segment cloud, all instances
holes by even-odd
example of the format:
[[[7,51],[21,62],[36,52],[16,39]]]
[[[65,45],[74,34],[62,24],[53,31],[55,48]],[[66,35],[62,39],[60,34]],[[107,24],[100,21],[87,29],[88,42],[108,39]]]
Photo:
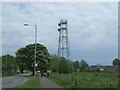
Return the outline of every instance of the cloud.
[[[34,26],[26,27],[23,26],[24,23],[28,23],[32,25],[38,25],[37,42],[46,45],[50,53],[56,54],[57,53],[58,39],[58,30],[57,32],[58,27],[57,24],[59,23],[60,19],[64,18],[68,20],[69,39],[70,43],[71,57],[72,60],[79,60],[83,58],[86,58],[89,63],[92,64],[96,61],[95,63],[99,62],[99,63],[103,64],[105,60],[106,65],[107,64],[111,64],[111,60],[115,57],[117,57],[117,35],[118,31],[117,26],[118,28],[117,19],[118,21],[117,12],[117,3],[99,3],[95,2],[85,3],[37,3],[27,3],[23,2],[25,3],[3,3],[2,7],[3,29],[3,54],[7,54],[5,53],[8,52],[12,54],[19,48],[31,43],[34,43],[34,34],[35,30]]]

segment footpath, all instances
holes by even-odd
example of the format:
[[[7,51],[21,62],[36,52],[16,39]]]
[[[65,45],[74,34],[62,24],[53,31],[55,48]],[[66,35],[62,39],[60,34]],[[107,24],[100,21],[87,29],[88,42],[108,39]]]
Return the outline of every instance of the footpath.
[[[42,88],[64,88],[62,87],[50,80],[45,77],[41,77],[43,78],[40,77],[41,89]]]

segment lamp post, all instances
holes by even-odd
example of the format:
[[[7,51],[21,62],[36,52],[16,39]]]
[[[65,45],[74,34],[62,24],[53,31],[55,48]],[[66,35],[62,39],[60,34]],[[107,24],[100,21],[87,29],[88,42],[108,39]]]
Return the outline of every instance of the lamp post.
[[[34,25],[24,24],[24,26],[34,26],[35,28],[35,50],[34,57],[35,55],[35,59],[34,63],[35,61],[34,68],[34,78],[36,75],[36,69],[37,65],[36,62],[36,48],[37,36],[37,25]]]

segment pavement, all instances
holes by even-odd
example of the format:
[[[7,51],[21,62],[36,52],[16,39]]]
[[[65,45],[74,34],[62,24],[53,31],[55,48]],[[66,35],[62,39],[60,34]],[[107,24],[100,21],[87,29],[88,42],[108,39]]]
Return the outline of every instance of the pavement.
[[[41,78],[40,76],[41,88],[64,88],[59,85],[50,80],[45,77],[43,77]]]
[[[25,76],[27,76],[31,74],[31,73],[28,74],[22,74],[14,76],[4,77],[2,79],[2,88],[11,88],[21,84],[24,83],[30,79]]]

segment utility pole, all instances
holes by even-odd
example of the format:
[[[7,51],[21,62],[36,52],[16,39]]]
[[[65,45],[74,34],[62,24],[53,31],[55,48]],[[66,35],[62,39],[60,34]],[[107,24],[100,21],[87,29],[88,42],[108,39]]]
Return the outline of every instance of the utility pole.
[[[35,26],[35,64],[34,69],[35,73],[34,71],[34,76],[36,76],[36,66],[37,68],[36,59],[36,47],[37,35],[37,25],[33,25]]]
[[[37,42],[36,44],[37,40],[37,25],[34,25],[24,24],[24,26],[34,26],[35,28],[35,50],[34,57],[35,55],[34,66],[34,78],[36,75],[36,70],[37,66],[36,59],[36,49],[37,45],[36,47]]]
[[[7,62],[8,56],[7,58],[8,54],[7,53],[6,58],[6,75],[7,73],[7,66],[8,68]]]

